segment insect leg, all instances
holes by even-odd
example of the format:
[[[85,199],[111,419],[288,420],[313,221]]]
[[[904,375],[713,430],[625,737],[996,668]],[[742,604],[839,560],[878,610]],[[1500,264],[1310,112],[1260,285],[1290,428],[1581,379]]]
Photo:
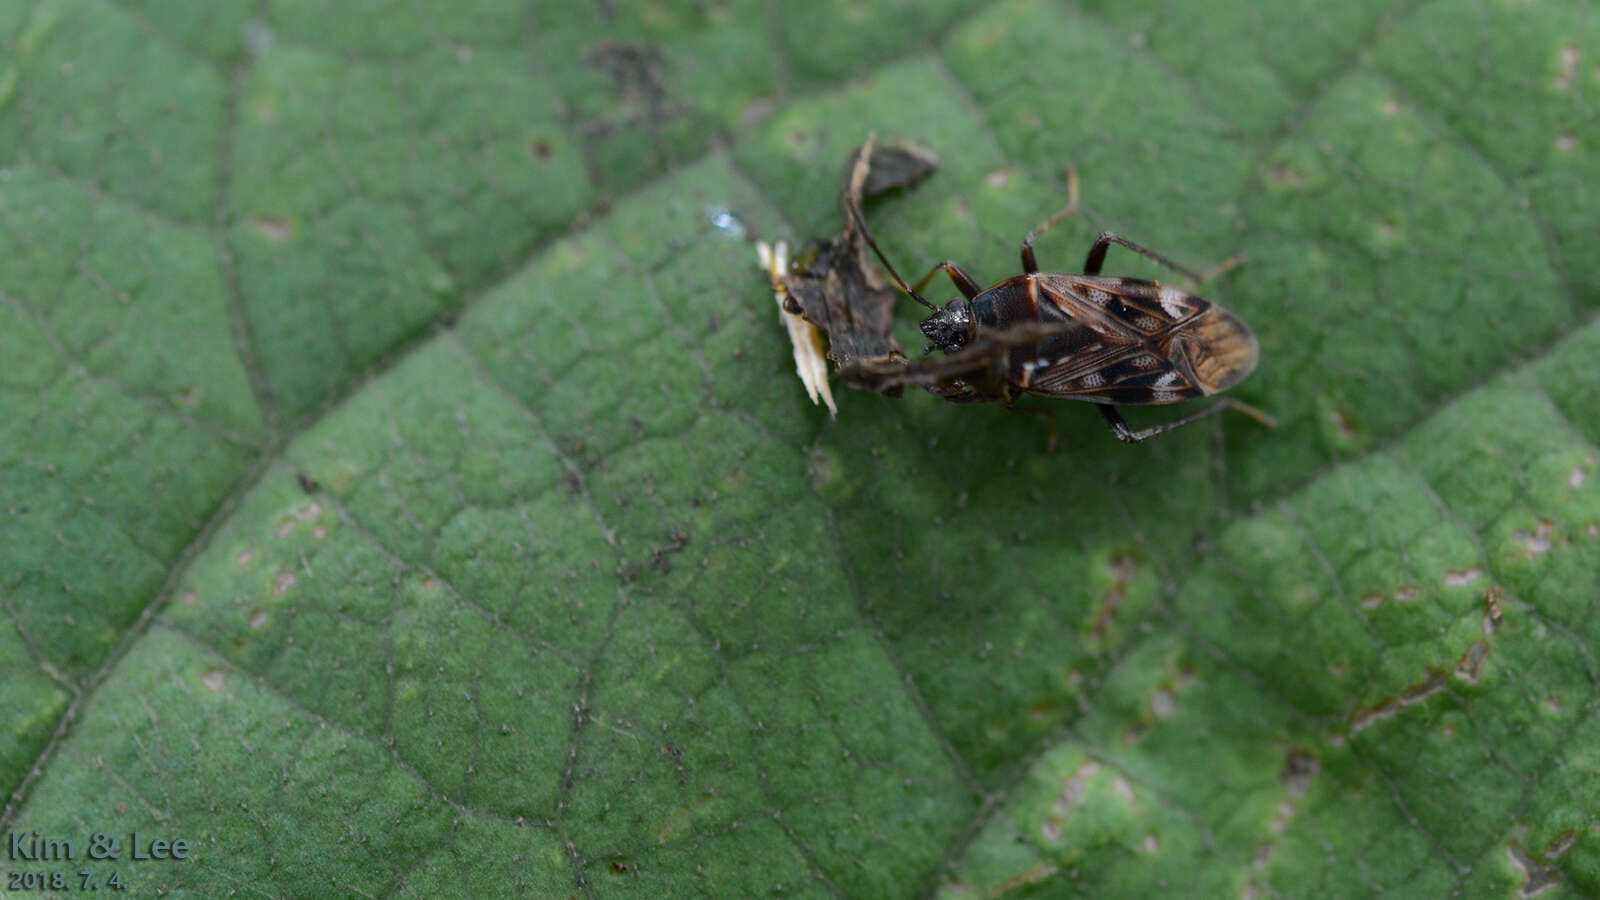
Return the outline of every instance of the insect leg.
[[[1174,421],[1165,423],[1138,431],[1131,430],[1115,407],[1096,403],[1096,408],[1117,438],[1125,443],[1133,444],[1191,423],[1237,405],[1233,401],[1225,399],[1197,412]]]
[[[1024,273],[1031,274],[1037,272],[1038,268],[1032,245],[1035,240],[1047,231],[1076,212],[1079,200],[1078,187],[1078,178],[1075,169],[1068,169],[1068,179],[1069,201],[1066,207],[1062,209],[1045,222],[1028,233],[1021,246],[1021,257]]]
[[[1102,232],[1092,245],[1083,267],[1083,275],[1099,275],[1110,243],[1119,244],[1180,273],[1197,282],[1202,281],[1201,276],[1187,268],[1148,249],[1130,241],[1112,232]]]
[[[942,269],[949,277],[961,293],[969,300],[981,293],[981,288],[959,265],[952,261],[946,260],[934,266],[919,282],[913,286],[912,291],[920,293],[928,283]]]

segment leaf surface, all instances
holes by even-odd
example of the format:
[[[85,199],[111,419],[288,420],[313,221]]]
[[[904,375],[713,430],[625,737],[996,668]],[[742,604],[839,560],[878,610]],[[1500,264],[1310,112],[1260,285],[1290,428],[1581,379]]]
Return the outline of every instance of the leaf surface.
[[[412,6],[40,1],[0,6],[0,687],[4,832],[78,841],[71,864],[7,858],[7,873],[117,872],[130,889],[277,895],[1295,897],[1600,895],[1596,707],[1600,533],[1596,101],[1600,22],[1585,3],[1299,3],[1171,8],[1155,3],[722,4],[461,4],[446,21]],[[933,147],[941,169],[913,191],[874,202],[872,228],[906,275],[950,257],[987,282],[1015,273],[1020,237],[1064,203],[1067,166],[1081,175],[1085,209],[1039,242],[1042,265],[1074,271],[1094,233],[1111,229],[1200,269],[1243,251],[1249,262],[1202,290],[1253,325],[1263,364],[1235,393],[1281,419],[1277,432],[1225,415],[1129,449],[1085,405],[1057,403],[1062,450],[1047,455],[1042,423],[995,408],[846,392],[837,421],[806,403],[750,240],[834,234],[841,166],[869,130]],[[131,833],[189,842],[190,858],[164,865],[129,858]],[[122,841],[117,860],[83,859],[96,831]],[[1146,260],[1117,251],[1106,271],[1156,277]],[[919,347],[909,304],[897,330]],[[1131,411],[1138,428],[1174,411]]]

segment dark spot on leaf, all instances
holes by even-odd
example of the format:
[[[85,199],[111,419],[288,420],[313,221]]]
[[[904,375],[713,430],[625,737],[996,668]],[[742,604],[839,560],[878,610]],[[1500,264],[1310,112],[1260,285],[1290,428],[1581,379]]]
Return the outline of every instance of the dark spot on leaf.
[[[1289,753],[1279,776],[1279,781],[1283,784],[1290,795],[1295,798],[1303,796],[1307,791],[1311,782],[1321,769],[1317,759],[1308,751],[1296,749]]]
[[[652,552],[651,568],[662,574],[668,574],[671,570],[671,564],[670,557],[680,552],[687,546],[689,535],[687,531],[680,530],[675,532],[670,536],[671,540],[668,544],[657,548]]]
[[[1340,436],[1347,440],[1352,438],[1356,435],[1358,426],[1352,414],[1340,408],[1331,408],[1328,414],[1330,419]]]
[[[319,485],[317,481],[307,474],[303,472],[296,472],[296,480],[303,492],[307,494],[315,494],[319,489]]]
[[[659,130],[666,122],[682,114],[680,105],[670,100],[666,91],[664,77],[664,60],[660,50],[648,44],[604,41],[594,46],[587,54],[587,61],[607,74],[630,109],[628,121],[641,123],[652,131]]]
[[[1091,631],[1092,636],[1097,639],[1103,638],[1111,621],[1124,598],[1128,585],[1138,572],[1138,562],[1132,555],[1124,554],[1113,558],[1110,562],[1112,578],[1103,595],[1102,602]]]
[[[623,859],[612,859],[609,864],[609,867],[612,872],[619,874],[625,874],[631,869],[627,861]]]
[[[552,148],[548,141],[541,139],[535,139],[530,144],[529,150],[534,158],[542,161],[550,158],[553,152]]]

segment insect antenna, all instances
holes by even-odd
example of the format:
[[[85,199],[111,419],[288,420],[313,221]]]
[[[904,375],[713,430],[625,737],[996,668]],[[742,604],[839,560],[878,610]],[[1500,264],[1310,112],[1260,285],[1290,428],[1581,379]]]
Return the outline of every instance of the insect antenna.
[[[939,307],[925,299],[904,280],[886,257],[866,227],[863,213],[854,197],[848,197],[845,205],[855,227],[868,244],[899,287],[908,295],[922,305],[937,312]]]

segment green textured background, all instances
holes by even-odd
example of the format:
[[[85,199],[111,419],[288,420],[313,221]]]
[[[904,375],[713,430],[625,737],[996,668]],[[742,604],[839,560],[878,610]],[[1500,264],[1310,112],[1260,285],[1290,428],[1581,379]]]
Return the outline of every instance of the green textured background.
[[[187,838],[192,860],[115,865],[134,893],[305,895],[1271,897],[1600,897],[1600,318],[1600,16],[1589,2],[1148,2],[467,2],[429,18],[420,3],[264,0],[12,0],[0,16],[0,831]],[[914,192],[876,204],[873,225],[906,271],[954,256],[985,281],[1013,273],[1021,233],[1064,201],[1066,165],[1081,172],[1086,210],[1041,243],[1046,267],[1075,268],[1092,233],[1110,227],[1197,267],[1246,251],[1251,261],[1207,290],[1257,329],[1264,362],[1237,394],[1283,420],[1277,433],[1228,415],[1129,449],[1085,405],[1060,405],[1061,451],[1046,456],[1041,422],[998,409],[843,392],[837,421],[805,401],[751,245],[710,225],[723,206],[765,238],[832,233],[844,155],[871,129],[931,145],[944,165]],[[1152,274],[1140,259],[1114,249],[1108,272]],[[113,868],[0,860],[17,872]],[[1504,594],[1499,629],[1485,625],[1493,592]]]

